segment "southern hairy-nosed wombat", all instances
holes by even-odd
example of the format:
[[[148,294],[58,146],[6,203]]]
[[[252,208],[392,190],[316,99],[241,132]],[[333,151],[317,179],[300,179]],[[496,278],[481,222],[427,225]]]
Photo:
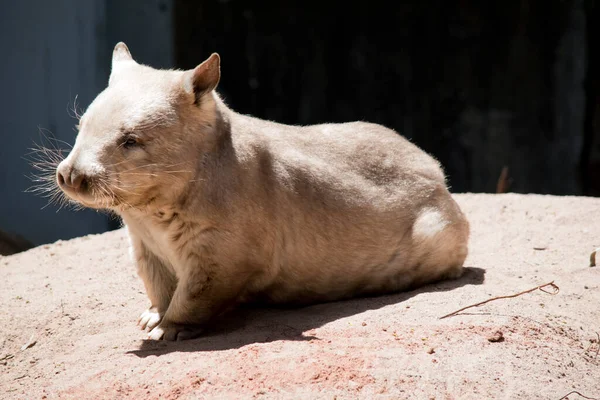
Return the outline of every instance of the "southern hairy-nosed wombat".
[[[445,177],[437,161],[395,132],[380,125],[361,122],[307,126],[288,126],[239,114],[227,107],[214,90],[220,80],[220,57],[215,53],[192,71],[158,70],[136,63],[124,43],[118,43],[114,49],[109,86],[99,94],[81,118],[75,146],[55,171],[58,185],[70,199],[87,207],[112,210],[120,215],[126,225],[139,275],[143,279],[151,305],[138,322],[151,338],[171,340],[194,337],[212,317],[239,302],[256,299],[279,303],[302,304],[410,289],[436,280],[460,277],[466,255],[470,225],[446,188]]]

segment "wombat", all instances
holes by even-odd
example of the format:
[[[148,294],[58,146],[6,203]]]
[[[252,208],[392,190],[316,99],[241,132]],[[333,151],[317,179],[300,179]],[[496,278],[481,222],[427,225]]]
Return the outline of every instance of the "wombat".
[[[196,337],[213,317],[243,301],[259,301],[300,305],[411,289],[435,281],[460,277],[468,250],[469,224],[448,190],[440,163],[393,130],[373,123],[359,122],[305,126],[289,126],[239,114],[229,108],[215,91],[220,79],[220,57],[215,53],[191,71],[159,70],[135,62],[124,42],[115,45],[108,87],[98,95],[81,118],[74,148],[56,169],[58,187],[73,201],[90,208],[111,210],[121,217],[127,229],[133,257],[151,303],[138,322],[151,339],[179,340]]]

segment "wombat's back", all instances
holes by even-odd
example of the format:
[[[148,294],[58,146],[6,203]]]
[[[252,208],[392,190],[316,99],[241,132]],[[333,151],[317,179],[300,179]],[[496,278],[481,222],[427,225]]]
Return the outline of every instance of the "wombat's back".
[[[343,298],[359,293],[388,292],[459,274],[466,254],[466,242],[468,238],[468,224],[447,190],[443,173],[437,161],[393,131],[379,125],[360,122],[299,127],[292,127],[249,118],[242,127],[248,132],[235,132],[236,125],[232,125],[232,134],[251,135],[253,145],[261,149],[253,153],[256,164],[261,170],[260,179],[268,184],[258,201],[266,207],[274,237],[270,263],[272,273],[265,292],[272,301],[308,302]]]

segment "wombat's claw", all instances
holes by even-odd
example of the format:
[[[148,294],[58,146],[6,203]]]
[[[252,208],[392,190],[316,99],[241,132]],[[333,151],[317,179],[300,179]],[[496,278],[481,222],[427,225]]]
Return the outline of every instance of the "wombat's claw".
[[[138,324],[142,330],[146,329],[146,328],[150,330],[157,326],[161,320],[161,317],[157,310],[154,307],[144,311],[138,319],[137,325]]]
[[[180,325],[172,325],[164,326],[161,323],[157,326],[148,333],[148,339],[153,340],[159,340],[176,341],[192,339],[198,337],[202,332],[202,328],[184,326]]]

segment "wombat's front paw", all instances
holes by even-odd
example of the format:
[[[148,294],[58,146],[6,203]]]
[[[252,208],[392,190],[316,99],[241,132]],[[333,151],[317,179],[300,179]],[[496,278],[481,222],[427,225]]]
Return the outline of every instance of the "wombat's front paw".
[[[166,340],[171,341],[192,339],[198,337],[202,332],[202,328],[183,325],[173,324],[165,324],[161,323],[153,329],[148,333],[148,339],[155,340]]]
[[[149,330],[152,329],[158,325],[162,318],[162,317],[159,313],[155,307],[151,307],[142,313],[138,320],[137,324],[139,325],[142,330],[148,328]]]

